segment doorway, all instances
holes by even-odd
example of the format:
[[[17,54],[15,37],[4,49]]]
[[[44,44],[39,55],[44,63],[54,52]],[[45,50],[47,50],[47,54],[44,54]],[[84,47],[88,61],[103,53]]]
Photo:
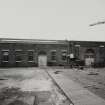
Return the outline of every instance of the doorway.
[[[93,49],[87,49],[85,53],[85,65],[88,66],[92,66],[94,64],[95,60],[95,53]]]
[[[47,65],[47,56],[45,52],[41,51],[40,53],[39,51],[38,60],[38,66],[41,67],[46,67]]]

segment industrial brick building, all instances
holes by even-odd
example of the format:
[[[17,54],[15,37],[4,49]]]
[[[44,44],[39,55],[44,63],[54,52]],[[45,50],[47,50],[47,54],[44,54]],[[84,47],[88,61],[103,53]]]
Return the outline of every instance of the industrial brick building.
[[[0,66],[8,66],[6,67],[11,66],[9,67],[18,66],[16,67],[21,66],[33,66],[50,65],[55,65],[53,66],[60,65],[66,65],[67,61],[65,56],[66,56],[68,52],[67,53],[68,46],[68,42],[64,41],[46,40],[28,40],[12,39],[1,39],[0,42]]]
[[[105,65],[105,42],[93,41],[69,41],[69,46],[72,46],[70,48],[72,53],[74,54],[75,58],[79,59],[79,60],[83,61],[85,66],[89,66],[93,65],[95,67],[104,67]]]
[[[3,38],[1,39],[0,40],[0,67],[18,67],[23,66],[21,67],[27,66],[25,67],[32,66],[66,66],[71,64],[71,60],[69,59],[74,59],[74,57],[77,60],[83,61],[85,66],[98,65],[104,66],[105,64],[105,42],[87,41],[76,41],[58,40],[41,40],[23,39],[9,39]]]

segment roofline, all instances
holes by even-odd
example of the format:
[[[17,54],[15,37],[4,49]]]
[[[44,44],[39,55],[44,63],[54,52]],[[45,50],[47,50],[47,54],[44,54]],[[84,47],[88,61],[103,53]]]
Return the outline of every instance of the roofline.
[[[27,43],[40,44],[66,44],[68,42],[65,40],[51,40],[37,39],[23,39],[9,38],[0,38],[0,43]]]
[[[27,41],[25,42],[30,41],[30,42],[33,41],[31,42],[38,41],[55,41],[58,42],[56,41],[61,42],[68,42],[66,41],[73,42],[98,42],[105,43],[105,41],[96,41],[92,40],[94,41],[82,40],[66,40],[68,39],[64,40],[56,40],[42,39],[23,39],[19,38],[21,39],[17,38],[0,38],[0,42],[4,40],[6,41],[7,39],[9,42],[9,39],[11,43],[12,40],[20,41],[25,41],[23,42]],[[14,42],[16,41],[12,41]]]
[[[66,41],[64,40],[55,40],[43,39],[29,39],[17,38],[0,38],[0,40],[22,40],[20,41],[25,40],[39,41]]]
[[[91,41],[87,40],[68,40],[71,42],[101,42],[105,43],[105,41],[100,41],[96,40],[98,41],[90,40]]]

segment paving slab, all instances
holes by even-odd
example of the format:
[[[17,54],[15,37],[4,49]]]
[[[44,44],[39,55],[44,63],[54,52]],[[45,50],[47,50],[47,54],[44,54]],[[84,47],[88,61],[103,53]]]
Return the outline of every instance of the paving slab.
[[[105,105],[105,100],[98,96],[94,94],[88,90],[84,88],[79,84],[75,82],[72,80],[69,79],[71,78],[68,78],[65,76],[59,73],[60,74],[56,74],[52,71],[48,71],[49,74],[53,79],[59,86],[64,92],[67,96],[74,104],[75,105]]]

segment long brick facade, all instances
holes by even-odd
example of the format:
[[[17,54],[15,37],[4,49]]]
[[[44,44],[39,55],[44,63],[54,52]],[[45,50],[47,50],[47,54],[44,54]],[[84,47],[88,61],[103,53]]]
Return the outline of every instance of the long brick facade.
[[[43,63],[43,59],[41,57],[45,59],[46,57],[46,66],[66,66],[71,64],[71,61],[70,58],[72,54],[72,57],[76,59],[84,62],[84,65],[89,66],[90,64],[94,65],[96,64],[97,66],[100,65],[104,66],[105,60],[105,42],[98,42],[92,41],[94,42],[86,41],[75,41],[57,40],[42,40],[20,39],[0,39],[0,67],[18,67],[23,66],[21,67],[27,66],[25,67],[32,66],[39,66],[39,61],[41,65],[41,59],[42,61]]]

